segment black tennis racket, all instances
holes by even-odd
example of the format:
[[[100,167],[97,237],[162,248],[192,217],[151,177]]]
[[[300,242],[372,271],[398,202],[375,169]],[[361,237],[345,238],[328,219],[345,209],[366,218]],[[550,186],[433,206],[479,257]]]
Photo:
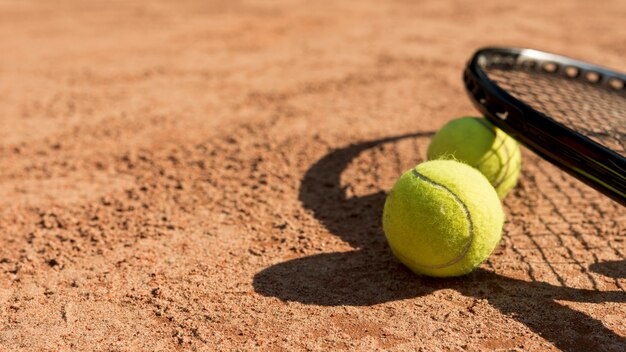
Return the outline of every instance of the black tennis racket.
[[[466,67],[464,74],[465,86],[474,104],[490,121],[544,158],[626,207],[626,75],[591,64],[561,56],[529,49],[497,48],[485,48],[476,52]]]

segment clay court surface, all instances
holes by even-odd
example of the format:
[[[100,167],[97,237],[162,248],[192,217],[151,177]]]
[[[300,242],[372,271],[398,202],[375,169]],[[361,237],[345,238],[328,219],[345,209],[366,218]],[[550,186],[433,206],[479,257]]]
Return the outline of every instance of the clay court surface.
[[[507,218],[501,243],[486,263],[467,277],[440,280],[418,277],[402,266],[390,253],[380,226],[384,196],[400,173],[423,161],[431,135],[449,119],[476,113],[462,86],[461,71],[475,49],[487,45],[525,46],[561,53],[626,71],[626,4],[622,1],[522,1],[508,4],[502,1],[255,1],[72,2],[7,0],[0,3],[0,350],[95,350],[118,351],[195,350],[337,350],[448,351],[509,350],[622,351],[626,350],[626,209],[525,150],[521,180],[504,202]]]

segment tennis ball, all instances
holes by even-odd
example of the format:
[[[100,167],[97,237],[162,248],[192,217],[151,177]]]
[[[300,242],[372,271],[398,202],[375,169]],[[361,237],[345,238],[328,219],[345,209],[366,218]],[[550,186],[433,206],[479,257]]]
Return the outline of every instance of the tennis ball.
[[[521,169],[521,155],[518,143],[504,132],[496,127],[487,120],[482,118],[464,117],[452,121],[443,126],[433,137],[428,149],[427,154],[429,160],[448,158],[456,159],[478,169],[489,181],[493,185],[501,199],[516,185]]]
[[[504,220],[504,215],[501,203],[495,190],[484,176],[477,170],[463,163],[451,160],[436,160],[425,162],[406,172],[398,179],[386,199],[383,212],[383,229],[392,252],[400,261],[416,273],[439,277],[461,276],[470,272],[488,258],[500,239]]]

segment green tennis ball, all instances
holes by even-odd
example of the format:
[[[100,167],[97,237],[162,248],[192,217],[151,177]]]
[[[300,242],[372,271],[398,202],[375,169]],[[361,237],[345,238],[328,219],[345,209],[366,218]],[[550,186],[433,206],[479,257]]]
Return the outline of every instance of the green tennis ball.
[[[398,179],[386,199],[383,214],[383,229],[392,251],[400,261],[416,273],[439,277],[461,276],[470,272],[488,258],[500,239],[504,220],[504,215],[501,203],[495,190],[484,176],[477,170],[463,163],[451,160],[436,160],[425,162],[406,172]]]
[[[433,137],[428,149],[427,154],[429,160],[448,158],[456,159],[478,169],[489,181],[493,185],[501,199],[516,185],[521,169],[521,155],[518,143],[504,132],[493,125],[487,120],[482,118],[464,117],[452,121],[443,126]]]

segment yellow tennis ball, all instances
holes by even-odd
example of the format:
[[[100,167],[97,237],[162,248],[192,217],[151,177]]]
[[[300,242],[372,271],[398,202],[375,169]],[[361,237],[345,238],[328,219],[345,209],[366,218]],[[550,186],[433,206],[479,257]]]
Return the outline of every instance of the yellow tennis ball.
[[[495,190],[484,176],[477,170],[463,163],[451,160],[436,160],[425,162],[406,172],[398,179],[386,199],[383,214],[383,229],[392,251],[399,260],[416,273],[439,277],[460,276],[470,272],[488,258],[500,240],[504,219],[504,215],[501,203]]]
[[[501,199],[516,185],[521,169],[521,155],[518,143],[504,132],[496,127],[487,120],[482,118],[464,117],[452,121],[443,126],[433,137],[428,149],[427,154],[429,160],[450,158],[458,160],[478,169],[489,181],[493,185]]]

